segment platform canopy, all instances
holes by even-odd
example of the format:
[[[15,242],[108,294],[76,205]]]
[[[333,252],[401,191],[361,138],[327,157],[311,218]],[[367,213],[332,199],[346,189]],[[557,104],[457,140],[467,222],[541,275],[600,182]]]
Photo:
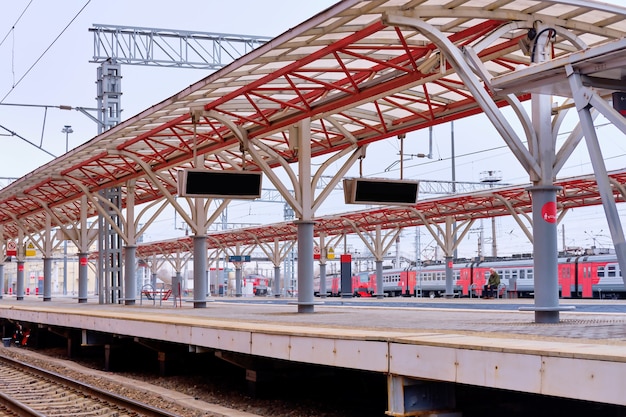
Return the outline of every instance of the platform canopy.
[[[449,215],[461,222],[474,219],[515,215],[522,223],[532,210],[532,199],[526,185],[499,187],[479,192],[438,197],[422,200],[412,207],[386,207],[322,216],[315,219],[315,236],[342,236],[362,232],[371,233],[379,228],[383,230],[421,226],[444,223]],[[297,237],[297,226],[291,221],[277,223],[207,233],[207,249],[220,249],[224,247],[249,246],[272,243],[276,239],[282,242],[296,241]],[[572,208],[595,206],[602,204],[594,176],[590,175],[581,177],[563,179],[555,183],[562,189],[559,193],[559,211],[562,215]],[[192,237],[187,236],[174,239],[138,244],[137,257],[147,259],[151,257],[176,253],[192,252],[193,245]],[[626,169],[609,173],[609,177],[614,187],[616,201],[626,202]]]
[[[289,129],[303,119],[311,119],[311,156],[331,155],[347,148],[351,149],[408,132],[480,113],[482,109],[435,44],[416,30],[384,25],[382,16],[386,13],[399,14],[421,19],[441,32],[458,47],[482,44],[478,56],[493,77],[502,76],[530,63],[527,38],[538,22],[560,28],[553,42],[554,57],[558,57],[582,49],[612,42],[626,36],[626,8],[585,0],[536,1],[532,0],[344,0],[325,10],[229,65],[23,177],[0,191],[0,220],[5,238],[17,237],[19,230],[35,233],[45,228],[47,215],[54,213],[52,227],[78,220],[81,212],[80,196],[114,187],[121,187],[124,202],[128,183],[133,179],[136,205],[162,198],[165,193],[175,194],[176,171],[191,167],[194,155],[202,156],[204,167],[211,170],[259,170],[260,166],[247,151],[251,146],[269,167],[298,162],[298,152]],[[626,76],[623,69],[602,75],[618,80]],[[97,215],[94,199],[88,199],[88,215]],[[504,98],[495,97],[497,105],[508,105]],[[517,95],[522,101],[530,96],[525,93]],[[575,41],[564,33],[576,35]],[[508,24],[507,31],[498,30]],[[154,88],[160,88],[156,78]]]

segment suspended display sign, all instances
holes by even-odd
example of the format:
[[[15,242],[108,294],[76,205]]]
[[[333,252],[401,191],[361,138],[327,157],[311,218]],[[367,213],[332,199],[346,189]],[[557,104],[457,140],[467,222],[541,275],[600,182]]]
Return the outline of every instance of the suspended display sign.
[[[410,180],[367,179],[363,178],[348,178],[343,180],[344,197],[346,204],[375,204],[398,205],[414,205],[417,201],[419,181]]]
[[[250,262],[251,260],[251,256],[249,255],[230,255],[232,256],[228,256],[228,262]]]

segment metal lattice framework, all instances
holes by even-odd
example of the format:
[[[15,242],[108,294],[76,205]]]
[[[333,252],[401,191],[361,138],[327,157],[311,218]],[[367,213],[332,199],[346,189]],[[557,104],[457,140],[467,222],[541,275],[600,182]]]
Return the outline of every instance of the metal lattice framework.
[[[118,63],[122,64],[205,69],[215,70],[221,68],[235,59],[253,50],[271,39],[270,37],[165,29],[96,24],[88,30],[94,34],[94,53],[92,62],[102,63],[112,58]]]
[[[46,217],[53,212],[52,227],[78,221],[81,214],[81,195],[113,187],[121,187],[123,202],[128,198],[127,184],[133,179],[134,200],[137,205],[160,199],[167,193],[175,193],[176,170],[191,167],[194,155],[202,156],[205,168],[213,170],[260,169],[245,149],[252,147],[269,167],[278,167],[281,158],[289,163],[298,162],[298,153],[290,137],[290,127],[307,118],[311,120],[311,156],[333,155],[344,149],[359,147],[404,133],[476,114],[482,111],[473,96],[433,43],[417,31],[384,25],[381,16],[385,13],[406,13],[421,19],[437,28],[459,47],[488,42],[478,55],[493,76],[502,76],[530,62],[519,45],[536,20],[559,27],[579,37],[576,46],[568,36],[557,35],[553,44],[555,58],[580,49],[580,42],[594,47],[626,36],[626,8],[579,0],[538,1],[522,0],[499,1],[477,0],[343,0],[220,70],[25,176],[0,191],[0,221],[6,238],[13,238],[21,231],[36,233],[46,227]],[[439,211],[441,215],[467,216],[474,209],[459,197],[450,197],[453,204],[421,209]],[[380,209],[379,216],[390,218],[396,209]],[[97,215],[91,198],[85,211],[90,216]],[[494,97],[498,106],[508,104],[503,98]],[[497,30],[509,24],[507,32]],[[518,95],[523,101],[529,95]]]

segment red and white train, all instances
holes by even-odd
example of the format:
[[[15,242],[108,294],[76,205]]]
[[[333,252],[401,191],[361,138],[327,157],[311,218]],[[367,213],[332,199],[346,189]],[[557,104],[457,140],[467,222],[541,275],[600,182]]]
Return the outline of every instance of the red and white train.
[[[560,257],[558,261],[558,281],[560,296],[564,298],[626,298],[626,289],[622,279],[622,275],[616,255],[585,255],[579,256]],[[472,261],[453,263],[453,291],[460,296],[469,297],[481,296],[483,288],[490,274],[490,268],[494,268],[500,276],[501,280],[500,296],[506,294],[516,297],[532,297],[534,293],[534,267],[532,258],[525,259],[489,261]],[[386,296],[417,296],[436,297],[445,294],[445,264],[431,264],[408,269],[383,269],[383,291]],[[358,296],[378,294],[375,271],[357,273],[352,280],[352,294]],[[327,276],[327,296],[340,296],[340,280],[336,275]],[[319,295],[319,276],[315,282],[315,294]]]
[[[262,275],[258,274],[249,274],[243,277],[243,286],[245,287],[252,286],[252,294],[257,296],[261,296],[268,295],[270,283],[270,279]]]
[[[351,294],[356,297],[368,297],[374,295],[375,287],[375,272],[373,276],[371,272],[361,272],[351,277]],[[325,288],[327,297],[338,297],[342,295],[341,286],[341,277],[340,273],[332,273],[326,275],[326,284]],[[314,277],[314,296],[320,296],[320,276]],[[374,284],[371,283],[373,279]]]

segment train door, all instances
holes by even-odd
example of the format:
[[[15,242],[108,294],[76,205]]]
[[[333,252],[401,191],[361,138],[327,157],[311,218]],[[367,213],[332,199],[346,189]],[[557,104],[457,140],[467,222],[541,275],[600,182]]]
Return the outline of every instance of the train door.
[[[416,296],[416,287],[417,281],[416,276],[417,278],[416,270],[412,269],[407,271],[406,270],[406,274],[407,288],[405,294],[408,296]]]
[[[486,285],[489,274],[489,269],[484,267],[476,267],[473,271],[473,281],[472,285],[477,296],[481,296],[485,285]]]
[[[370,293],[373,297],[374,294],[380,294],[377,290],[377,275],[375,271],[374,273],[370,273],[369,278],[369,285]]]
[[[400,296],[404,296],[408,295],[408,288],[409,290],[408,281],[408,271],[403,270],[399,274],[399,278]]]
[[[457,286],[461,288],[462,296],[469,296],[470,287],[472,282],[472,278],[471,273],[472,269],[466,266],[460,268],[459,274],[459,278],[457,282]]]
[[[579,293],[582,292],[582,298],[593,298],[593,284],[594,270],[593,263],[588,261],[587,256],[578,262],[577,274],[578,290]]]
[[[572,292],[571,290],[574,284],[573,280],[574,276],[573,265],[568,258],[565,263],[558,263],[558,282],[561,289],[561,297],[569,298],[572,297]]]

